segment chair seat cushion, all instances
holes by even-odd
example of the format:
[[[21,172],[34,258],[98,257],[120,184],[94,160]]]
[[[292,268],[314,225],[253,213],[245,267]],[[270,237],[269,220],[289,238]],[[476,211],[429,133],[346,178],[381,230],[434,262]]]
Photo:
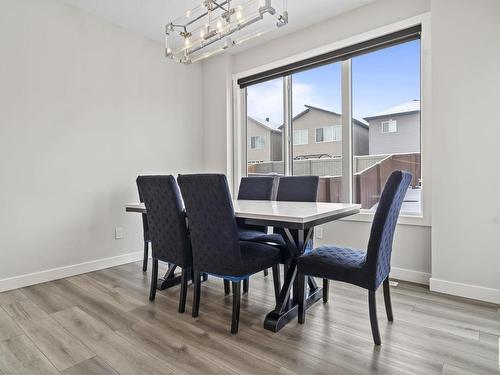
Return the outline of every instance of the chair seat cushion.
[[[240,241],[241,257],[241,263],[238,269],[234,269],[230,276],[235,276],[250,275],[273,266],[274,265],[279,263],[281,258],[281,253],[279,249],[275,247],[261,243],[245,241]]]
[[[286,245],[284,240],[281,235],[276,233],[268,234],[264,231],[260,231],[247,229],[239,229],[238,232],[240,241],[246,241],[262,243],[280,247],[285,247]]]
[[[297,263],[299,273],[312,276],[351,283],[368,289],[371,281],[366,270],[366,252],[342,247],[338,247],[330,245],[323,245],[305,254],[298,258]]]

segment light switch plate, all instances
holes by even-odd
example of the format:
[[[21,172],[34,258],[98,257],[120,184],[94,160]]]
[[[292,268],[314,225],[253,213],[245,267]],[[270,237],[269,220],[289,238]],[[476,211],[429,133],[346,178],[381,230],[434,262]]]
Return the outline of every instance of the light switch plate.
[[[314,231],[316,238],[321,239],[323,238],[323,228],[319,227],[318,227],[314,229]]]
[[[124,235],[123,230],[123,228],[121,227],[116,227],[115,230],[115,239],[122,239]]]

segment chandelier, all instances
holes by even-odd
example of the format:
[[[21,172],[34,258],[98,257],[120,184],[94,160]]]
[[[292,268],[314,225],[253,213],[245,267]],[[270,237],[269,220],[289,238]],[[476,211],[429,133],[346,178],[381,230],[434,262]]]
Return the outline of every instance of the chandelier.
[[[201,4],[193,9],[189,10],[181,17],[171,22],[166,25],[166,57],[185,64],[191,63],[208,57],[261,35],[267,32],[288,24],[288,13],[286,7],[286,0],[282,0],[279,8],[276,4],[281,1],[271,0],[203,0]]]

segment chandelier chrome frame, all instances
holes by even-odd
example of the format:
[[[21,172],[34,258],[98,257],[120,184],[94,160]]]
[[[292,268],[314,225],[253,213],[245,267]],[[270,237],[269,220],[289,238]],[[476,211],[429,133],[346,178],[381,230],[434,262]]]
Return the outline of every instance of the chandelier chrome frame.
[[[187,11],[184,16],[167,24],[165,29],[166,37],[165,53],[167,58],[186,64],[194,62],[224,51],[229,48],[259,36],[274,29],[282,27],[288,23],[288,13],[286,7],[286,0],[282,0],[282,8],[280,13],[273,5],[278,0],[203,0],[202,4],[195,8]],[[274,21],[270,23],[268,17],[273,17]],[[266,18],[267,25],[263,22]]]

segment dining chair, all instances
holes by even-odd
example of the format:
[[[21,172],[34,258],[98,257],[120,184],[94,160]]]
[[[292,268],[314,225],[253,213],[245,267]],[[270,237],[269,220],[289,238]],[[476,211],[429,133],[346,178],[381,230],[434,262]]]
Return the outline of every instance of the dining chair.
[[[144,213],[142,213],[143,235],[144,254],[143,259],[143,272],[146,272],[147,270],[149,251],[149,245],[151,241],[150,239],[149,230],[147,219],[147,215]],[[143,203],[144,201],[138,185],[136,180],[140,202]]]
[[[277,176],[257,176],[253,177],[241,177],[237,200],[261,200],[270,201],[274,197],[278,178]],[[258,242],[280,247],[286,246],[285,242],[280,234],[274,233],[268,233],[268,227],[255,225],[247,224],[242,220],[237,219],[239,239],[246,241]],[[243,293],[248,292],[249,284],[249,279],[243,280]],[[264,270],[264,276],[268,276],[268,269]],[[279,283],[275,289],[279,295]],[[229,293],[227,284],[225,284],[226,293]]]
[[[286,176],[284,177],[280,177],[277,191],[276,200],[281,201],[308,202],[317,202],[319,183],[319,176]],[[292,255],[285,245],[282,249],[282,262],[284,265],[284,275],[286,276]],[[275,227],[274,232],[281,234],[283,239],[283,233],[281,229]],[[313,240],[310,239],[306,249],[312,249]],[[297,240],[296,235],[296,231],[291,231],[295,241]]]
[[[353,284],[368,290],[369,314],[373,339],[376,346],[381,344],[377,315],[375,293],[379,286],[383,284],[384,299],[388,321],[393,321],[393,316],[390,295],[389,277],[393,238],[400,210],[412,178],[410,173],[402,171],[395,171],[389,177],[382,193],[373,221],[369,240],[366,252],[332,245],[321,246],[299,257],[297,261],[298,283],[298,317],[299,323],[303,324],[305,320],[305,296],[306,292],[305,275],[322,278],[326,280],[335,280]],[[328,284],[323,287],[323,301],[328,302]]]
[[[147,217],[152,245],[152,269],[150,293],[149,300],[155,300],[158,276],[158,261],[166,262],[182,268],[181,281],[181,291],[179,301],[179,314],[185,311],[187,288],[187,284],[192,272],[192,255],[185,214],[181,196],[176,180],[172,175],[166,176],[138,176],[137,183],[147,211]]]
[[[231,281],[233,292],[232,296],[233,302],[231,333],[237,333],[239,324],[241,281],[253,274],[272,267],[274,277],[278,272],[278,264],[280,260],[280,249],[264,244],[246,241],[240,241],[230,193],[225,175],[219,174],[197,174],[195,175],[180,175],[177,180],[183,197],[190,229],[193,259],[194,297],[192,313],[192,317],[197,317],[199,313],[201,285],[200,276],[203,272]]]
[[[288,176],[284,177],[280,177],[278,187],[276,199],[278,201],[310,202],[316,202],[318,194],[319,180],[319,176]]]

